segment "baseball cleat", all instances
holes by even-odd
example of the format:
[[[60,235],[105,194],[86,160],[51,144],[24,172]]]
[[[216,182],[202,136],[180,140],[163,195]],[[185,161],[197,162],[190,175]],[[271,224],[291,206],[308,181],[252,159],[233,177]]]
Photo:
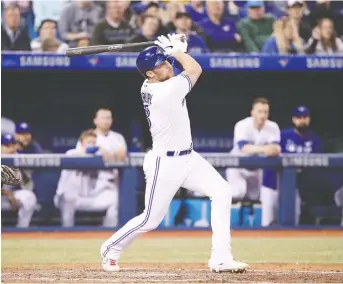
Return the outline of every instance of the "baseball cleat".
[[[117,272],[121,269],[120,268],[116,260],[107,258],[103,258],[102,261],[102,267],[104,271],[109,272]]]
[[[238,273],[242,273],[246,271],[249,266],[247,263],[240,262],[233,260],[232,260],[225,262],[215,262],[210,260],[209,263],[209,267],[212,272],[220,273],[221,272]]]

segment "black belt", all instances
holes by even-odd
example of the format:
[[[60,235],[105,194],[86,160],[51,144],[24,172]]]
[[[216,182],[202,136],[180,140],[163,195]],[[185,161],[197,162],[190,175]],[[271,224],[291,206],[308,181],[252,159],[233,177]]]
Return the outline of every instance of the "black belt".
[[[178,153],[178,151],[167,151],[166,155],[169,156],[181,156],[190,154],[192,151],[192,149],[187,149],[189,150],[183,150]]]
[[[190,149],[179,151],[167,151],[166,154],[168,156],[180,156],[187,155],[191,154],[191,153],[193,149],[193,144],[192,142],[189,148]]]

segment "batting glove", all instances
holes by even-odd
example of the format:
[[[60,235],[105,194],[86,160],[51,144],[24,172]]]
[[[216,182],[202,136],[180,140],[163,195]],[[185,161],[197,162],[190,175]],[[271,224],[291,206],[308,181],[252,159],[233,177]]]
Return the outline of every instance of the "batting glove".
[[[187,52],[188,44],[186,38],[187,37],[183,34],[168,34],[168,38],[169,38],[173,46],[174,51],[180,50],[181,51],[185,53]]]
[[[165,36],[163,36],[163,35],[156,38],[158,39],[153,42],[158,46],[163,49],[165,55],[171,55],[173,48],[173,46],[171,40]]]
[[[164,36],[159,36],[155,42],[154,43],[163,49],[165,54],[169,56],[174,52],[179,51],[186,52],[188,46],[185,35],[181,34],[172,34],[174,35],[169,34],[168,37]]]

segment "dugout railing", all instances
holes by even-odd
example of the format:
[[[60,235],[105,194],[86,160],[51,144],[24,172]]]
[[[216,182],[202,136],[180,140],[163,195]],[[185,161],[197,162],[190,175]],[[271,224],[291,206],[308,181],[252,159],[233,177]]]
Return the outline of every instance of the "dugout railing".
[[[302,168],[326,168],[339,169],[343,177],[343,154],[285,154],[278,157],[248,156],[233,156],[228,154],[218,153],[202,153],[200,154],[215,167],[219,169],[231,167],[238,168],[273,168],[277,170],[279,174],[279,214],[278,218],[280,226],[295,226],[295,211],[296,179],[297,169]],[[35,154],[3,155],[1,159],[2,164],[26,169],[37,170],[43,170],[52,169],[56,170],[69,169],[101,169],[116,168],[120,169],[121,183],[120,182],[119,211],[119,226],[123,225],[130,219],[140,213],[137,210],[137,184],[139,181],[140,169],[143,163],[145,153],[130,153],[128,160],[124,163],[105,163],[101,156],[88,156],[72,157],[61,154]]]

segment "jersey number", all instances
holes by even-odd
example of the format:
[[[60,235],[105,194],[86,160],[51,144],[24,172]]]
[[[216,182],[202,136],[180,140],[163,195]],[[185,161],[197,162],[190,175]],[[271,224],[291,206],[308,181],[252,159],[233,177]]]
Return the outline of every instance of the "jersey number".
[[[145,112],[147,117],[149,128],[151,128],[151,122],[149,116],[150,118],[150,111],[148,107],[148,105],[144,105]]]

